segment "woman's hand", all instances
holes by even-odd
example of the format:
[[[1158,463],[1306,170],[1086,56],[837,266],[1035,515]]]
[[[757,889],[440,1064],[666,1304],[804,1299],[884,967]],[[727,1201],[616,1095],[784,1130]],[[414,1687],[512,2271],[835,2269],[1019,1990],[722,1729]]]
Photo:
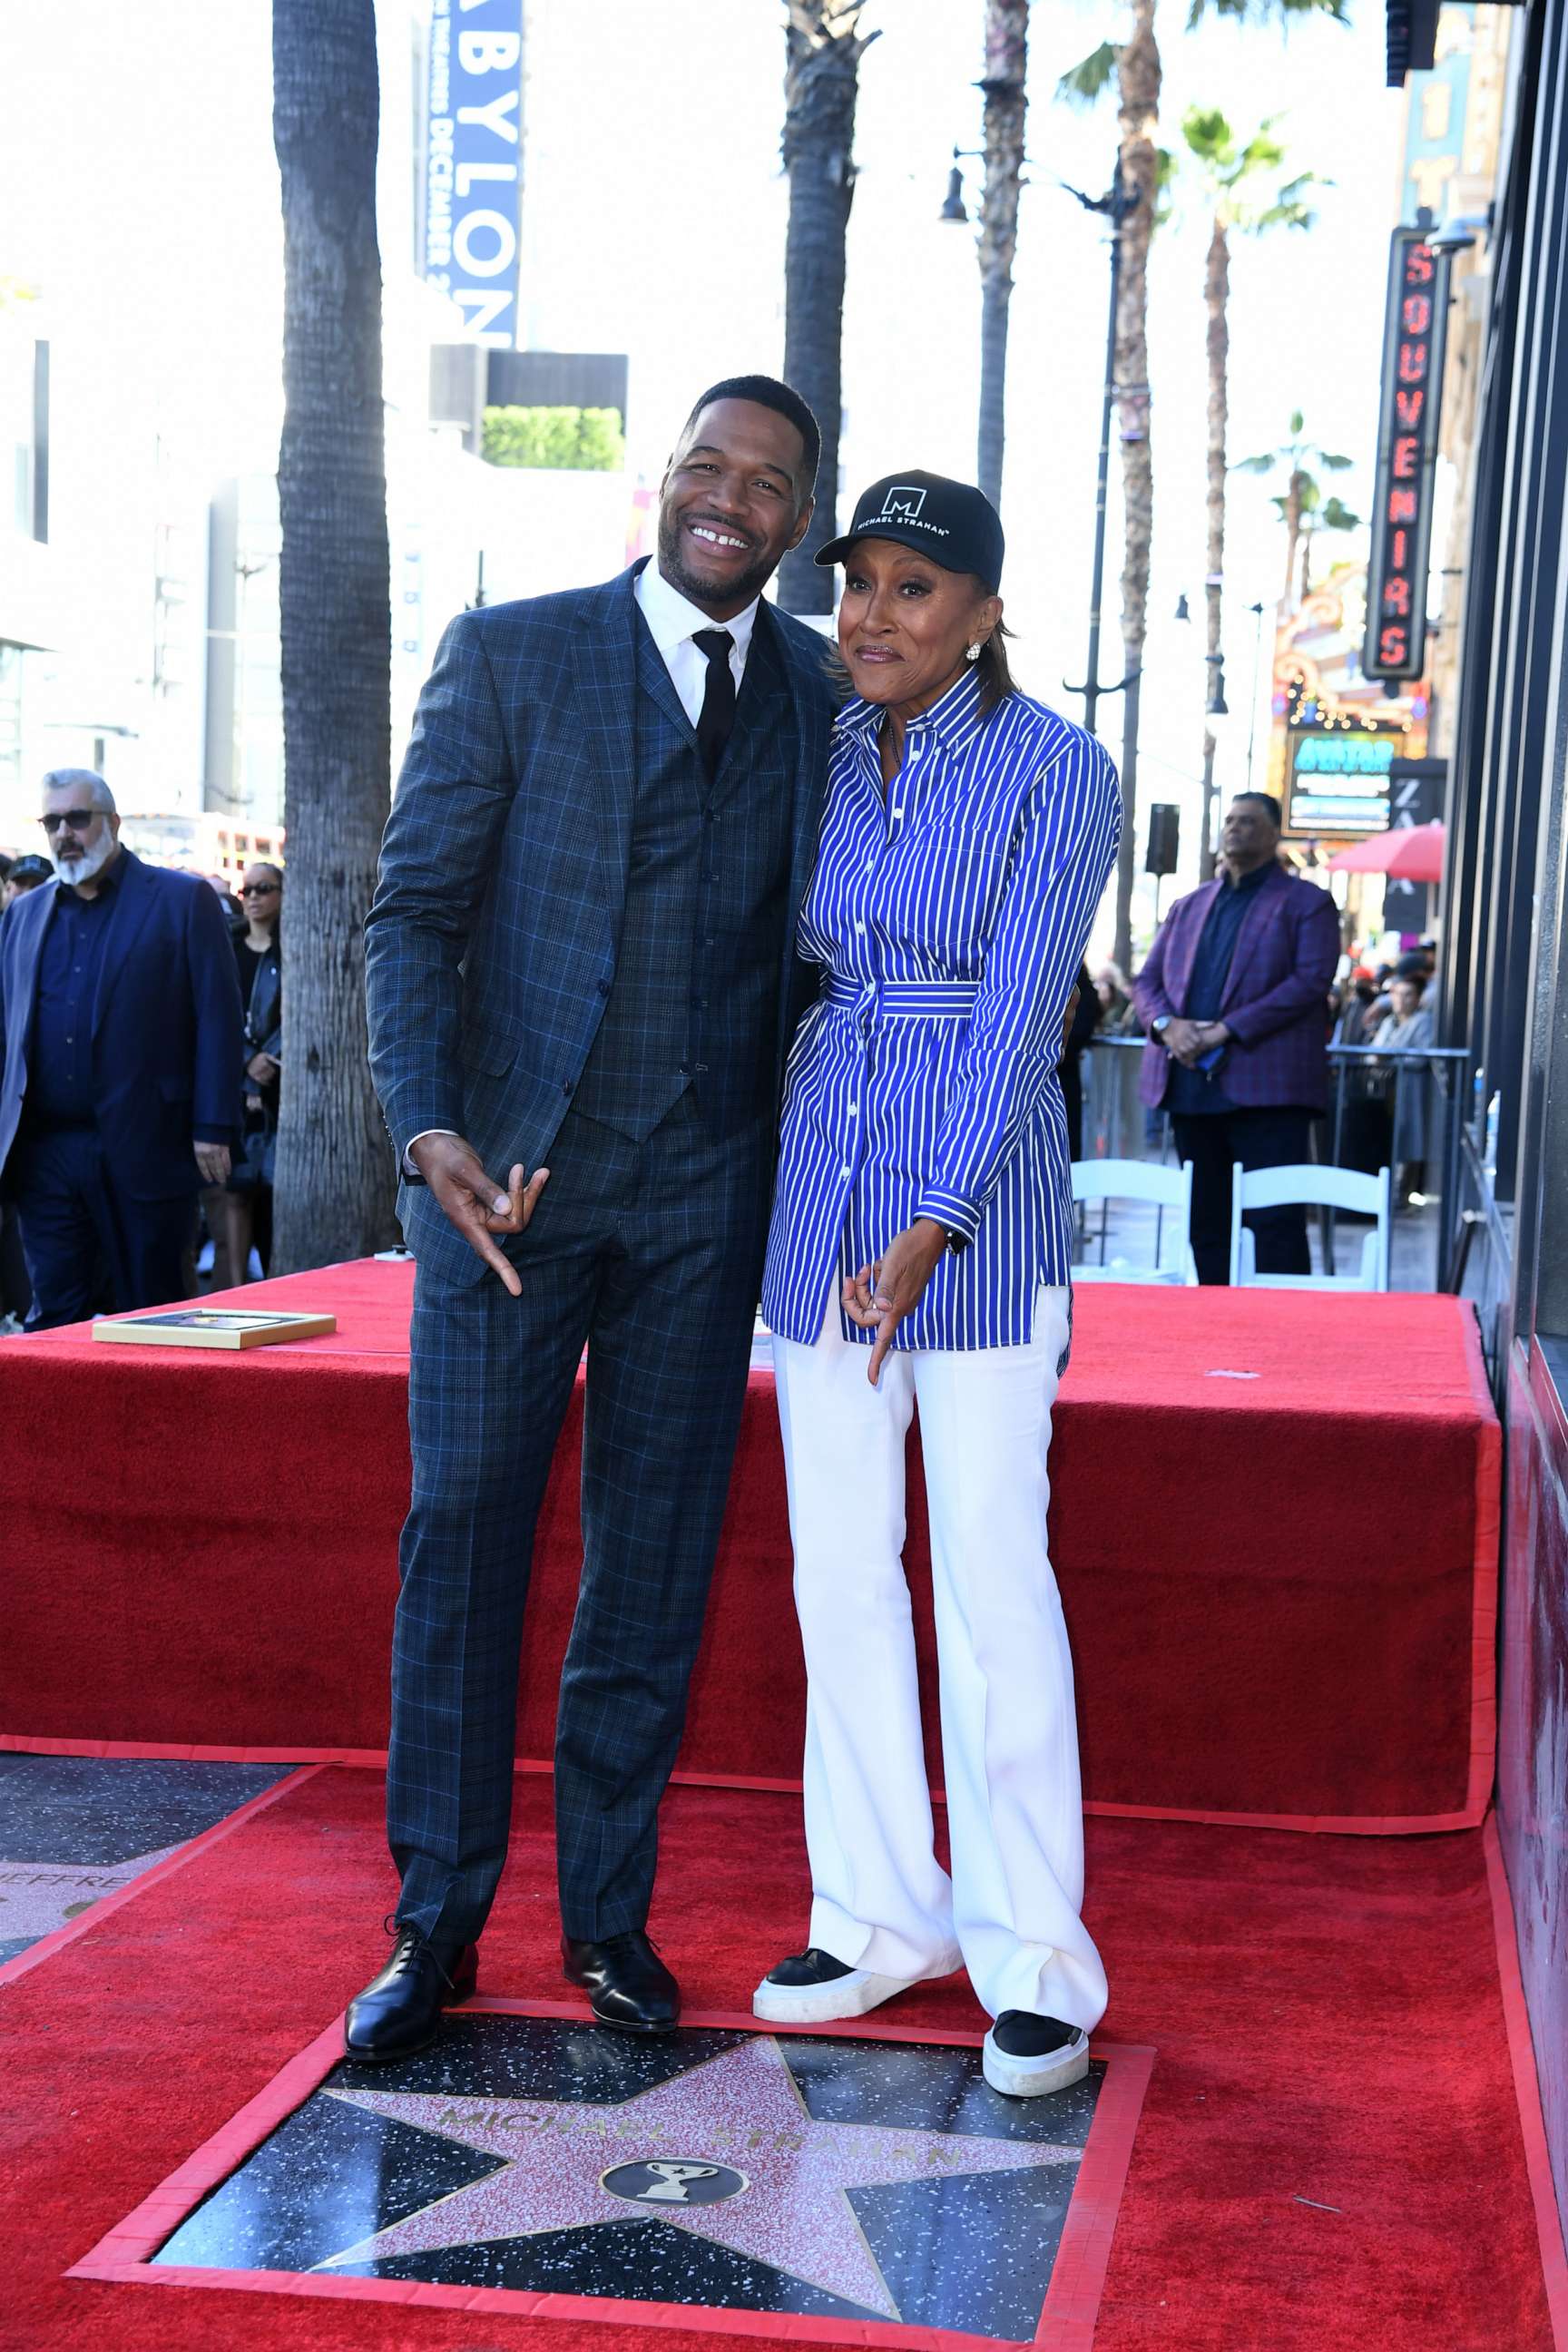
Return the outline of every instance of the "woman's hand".
[[[947,1247],[947,1234],[933,1219],[918,1218],[911,1226],[897,1235],[881,1259],[844,1281],[842,1302],[847,1315],[859,1328],[877,1331],[867,1376],[877,1386],[880,1367],[900,1322],[918,1306],[933,1271]]]
[[[258,1051],[246,1065],[247,1075],[258,1085],[267,1085],[277,1076],[280,1065],[274,1057],[264,1051]]]

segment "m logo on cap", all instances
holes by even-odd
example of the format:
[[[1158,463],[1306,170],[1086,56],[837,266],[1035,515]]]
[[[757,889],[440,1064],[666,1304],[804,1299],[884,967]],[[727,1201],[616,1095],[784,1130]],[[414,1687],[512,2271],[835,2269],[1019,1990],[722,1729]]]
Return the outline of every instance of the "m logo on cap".
[[[881,511],[883,517],[900,516],[912,520],[921,515],[926,493],[923,488],[903,485],[891,485],[887,491]]]

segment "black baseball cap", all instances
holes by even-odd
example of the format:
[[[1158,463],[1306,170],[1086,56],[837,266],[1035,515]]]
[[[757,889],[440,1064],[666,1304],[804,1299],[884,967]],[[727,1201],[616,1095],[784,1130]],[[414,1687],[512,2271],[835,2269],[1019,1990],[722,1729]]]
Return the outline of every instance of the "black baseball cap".
[[[819,550],[814,560],[819,567],[839,562],[858,540],[869,537],[889,539],[923,553],[944,570],[977,576],[994,593],[999,587],[1005,542],[1000,519],[988,499],[978,488],[919,469],[909,469],[878,479],[857,501],[852,522],[845,533]]]
[[[26,853],[11,861],[5,878],[14,881],[42,883],[54,878],[56,869],[51,861],[37,854]]]

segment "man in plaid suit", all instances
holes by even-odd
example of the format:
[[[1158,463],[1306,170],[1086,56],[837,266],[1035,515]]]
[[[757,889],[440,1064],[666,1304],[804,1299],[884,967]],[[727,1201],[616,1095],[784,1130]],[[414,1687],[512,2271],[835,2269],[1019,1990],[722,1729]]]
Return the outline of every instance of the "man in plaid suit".
[[[812,863],[835,695],[821,638],[758,599],[782,555],[807,529],[819,443],[810,409],[783,383],[750,376],[714,386],[693,409],[661,488],[658,559],[605,585],[465,614],[449,626],[419,704],[366,929],[372,1071],[405,1181],[399,1207],[417,1265],[411,1349],[412,1505],[401,1544],[388,1778],[389,1840],[402,1879],[392,1960],[349,2010],[350,2053],[395,2059],[431,2041],[442,2008],[473,1990],[476,1944],[500,1875],[510,1827],[519,1651],[534,1523],[584,1347],[584,1572],[560,1697],[554,1784],[564,1967],[605,2023],[651,2033],[675,2026],[679,1990],[647,1938],[660,1799],[678,1748],[744,1393],[771,1189],[784,1056],[808,976],[792,954],[796,914]]]

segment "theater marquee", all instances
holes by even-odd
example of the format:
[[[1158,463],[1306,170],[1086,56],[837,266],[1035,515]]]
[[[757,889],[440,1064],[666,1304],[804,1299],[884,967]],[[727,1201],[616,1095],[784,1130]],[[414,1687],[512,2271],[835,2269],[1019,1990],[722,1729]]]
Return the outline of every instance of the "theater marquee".
[[[1431,245],[1426,226],[1397,228],[1392,242],[1363,669],[1367,677],[1390,681],[1420,677],[1425,667],[1426,613],[1435,459],[1437,443],[1447,299],[1448,258]]]

